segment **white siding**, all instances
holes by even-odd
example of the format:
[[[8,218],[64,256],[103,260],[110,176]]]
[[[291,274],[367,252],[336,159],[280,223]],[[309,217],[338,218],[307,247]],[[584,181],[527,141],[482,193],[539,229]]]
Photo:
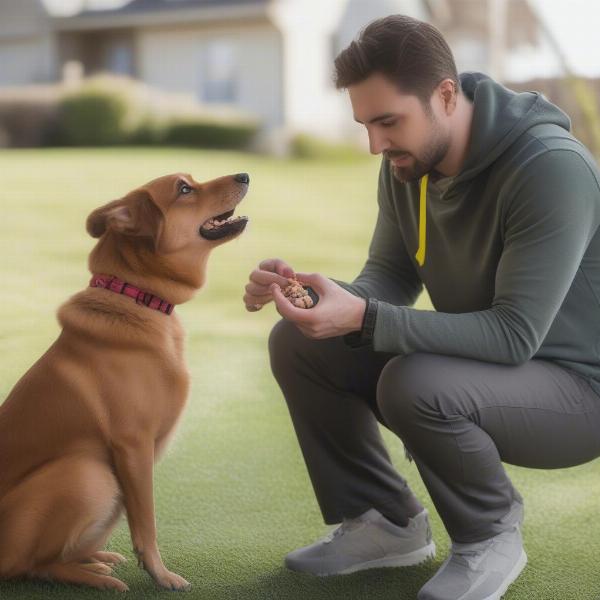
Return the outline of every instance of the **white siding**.
[[[394,13],[403,13],[419,18],[425,17],[421,0],[329,0],[325,3],[321,0],[280,0],[277,10],[273,10],[273,16],[285,39],[284,90],[284,105],[286,126],[290,132],[308,132],[322,137],[358,139],[362,142],[366,138],[361,128],[354,121],[347,93],[336,90],[333,84],[333,62],[335,57],[358,33],[361,28],[374,19]]]
[[[422,20],[428,20],[428,15],[421,0],[371,0],[367,3],[363,0],[349,0],[339,25],[337,35],[337,48],[339,52],[350,43],[356,37],[361,29],[373,20],[393,14],[404,14]]]
[[[46,82],[51,79],[54,74],[54,65],[52,60],[53,52],[53,45],[49,37],[41,37],[24,40],[4,41],[0,39],[0,86],[26,85],[32,83]]]
[[[49,29],[48,15],[39,0],[0,0],[0,86],[26,84],[34,82],[46,82],[54,76],[54,47]]]
[[[346,0],[304,0],[300,3],[296,0],[280,0],[271,5],[271,17],[281,32],[283,40],[283,62],[284,86],[283,107],[287,133],[308,132],[322,136],[332,136],[338,131],[339,127],[341,97],[331,83],[332,64],[331,49],[332,37],[346,4]]]
[[[15,37],[22,37],[38,35],[47,28],[47,14],[41,3],[37,0],[0,0],[0,39]]]
[[[281,70],[280,41],[277,32],[267,25],[241,24],[237,26],[217,27],[213,25],[209,28],[200,26],[185,28],[148,28],[139,32],[137,38],[137,57],[139,78],[149,84],[169,91],[193,94],[198,100],[203,101],[203,78],[207,76],[206,60],[210,48],[220,44],[231,47],[235,63],[234,73],[235,89],[233,106],[258,116],[267,128],[272,128],[280,125],[283,117],[281,103]]]

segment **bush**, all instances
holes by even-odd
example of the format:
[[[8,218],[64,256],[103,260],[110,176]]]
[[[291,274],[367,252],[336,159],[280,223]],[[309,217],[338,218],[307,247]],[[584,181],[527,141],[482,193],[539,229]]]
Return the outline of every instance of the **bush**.
[[[59,102],[59,116],[58,141],[68,145],[87,145],[94,146],[120,144],[127,140],[127,132],[125,128],[125,120],[128,108],[127,103],[123,97],[107,90],[88,88],[68,95]]]
[[[174,121],[167,128],[164,140],[166,143],[213,148],[245,149],[250,143],[257,131],[257,124],[248,122],[240,122],[236,123],[212,121],[198,117]]]
[[[352,160],[365,157],[366,153],[358,148],[349,144],[336,143],[332,143],[308,134],[297,134],[292,140],[290,147],[291,155],[297,158],[308,159],[347,160]]]
[[[192,95],[160,91],[130,78],[107,75],[98,75],[75,84],[34,85],[0,91],[0,146],[82,145],[91,146],[115,145],[127,143],[145,145],[167,143],[216,148],[246,149],[260,125],[249,115],[231,107],[201,106]]]
[[[135,145],[155,145],[164,142],[166,131],[165,124],[149,117],[148,118],[142,119],[136,127],[135,126],[128,136],[127,143]]]
[[[4,90],[0,98],[0,146],[21,147],[37,147],[47,144],[56,126],[57,118],[56,96],[46,90],[40,93],[32,94],[26,91]]]

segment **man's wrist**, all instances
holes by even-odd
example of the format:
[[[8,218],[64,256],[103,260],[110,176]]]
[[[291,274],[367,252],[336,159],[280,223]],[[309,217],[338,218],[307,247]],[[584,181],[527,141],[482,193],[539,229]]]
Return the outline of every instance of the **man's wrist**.
[[[360,306],[360,309],[358,310],[354,319],[354,327],[353,332],[360,332],[364,324],[365,317],[368,306],[368,300],[364,298],[357,298],[357,306]]]
[[[361,329],[361,340],[366,343],[371,343],[373,338],[375,328],[376,316],[377,318],[378,301],[374,298],[368,298],[365,312]]]
[[[345,343],[353,347],[364,346],[372,343],[374,332],[378,305],[378,301],[374,298],[367,298],[361,324],[360,329],[352,332],[343,336]]]

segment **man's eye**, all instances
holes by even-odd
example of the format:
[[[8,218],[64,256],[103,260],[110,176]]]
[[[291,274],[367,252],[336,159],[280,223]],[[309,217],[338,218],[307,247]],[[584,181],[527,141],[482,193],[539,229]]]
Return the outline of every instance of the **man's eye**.
[[[188,194],[192,192],[193,190],[194,189],[190,186],[186,184],[183,184],[180,188],[180,193],[183,194]]]
[[[396,124],[396,120],[391,120],[393,121],[382,121],[381,124],[384,127],[390,127]]]

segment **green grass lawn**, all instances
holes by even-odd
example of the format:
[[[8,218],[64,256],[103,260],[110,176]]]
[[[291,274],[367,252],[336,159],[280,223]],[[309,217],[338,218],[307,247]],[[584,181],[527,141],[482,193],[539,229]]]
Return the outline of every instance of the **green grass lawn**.
[[[378,159],[366,158],[353,163],[287,161],[237,153],[168,149],[110,149],[100,150],[2,151],[0,155],[0,251],[3,283],[1,323],[0,402],[28,367],[42,354],[59,332],[54,315],[59,303],[88,284],[86,258],[94,242],[83,229],[86,216],[94,208],[161,174],[185,170],[200,180],[247,170],[252,184],[241,211],[252,219],[243,237],[216,249],[210,261],[207,286],[194,300],[176,309],[188,331],[187,356],[192,378],[191,394],[184,419],[167,454],[156,468],[155,491],[159,543],[166,566],[192,582],[191,597],[207,599],[411,599],[442,562],[448,549],[447,535],[414,466],[404,460],[401,442],[389,431],[383,431],[394,461],[430,512],[439,555],[436,562],[412,569],[389,569],[323,579],[287,572],[282,565],[283,554],[324,534],[328,528],[323,525],[281,393],[270,373],[266,343],[270,328],[279,317],[271,304],[258,313],[246,313],[241,300],[248,274],[262,258],[280,256],[299,271],[317,271],[337,279],[351,280],[363,265],[375,217]],[[530,563],[506,599],[600,599],[600,461],[566,470],[540,471],[506,467],[526,501],[525,541]],[[108,546],[131,559],[115,573],[129,584],[132,598],[149,598],[164,595],[134,563],[127,526],[122,520]],[[103,592],[38,582],[0,583],[0,599],[101,597]],[[417,306],[431,308],[425,294]]]

